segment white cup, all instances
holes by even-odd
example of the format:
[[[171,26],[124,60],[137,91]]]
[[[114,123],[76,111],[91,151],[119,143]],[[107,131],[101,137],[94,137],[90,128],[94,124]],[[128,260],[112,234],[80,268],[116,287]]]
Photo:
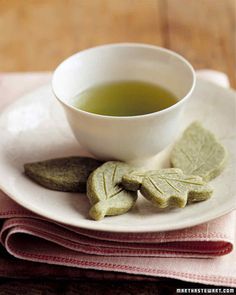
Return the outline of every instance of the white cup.
[[[96,47],[82,51],[73,55],[61,63],[56,69],[53,75],[52,84],[53,90],[55,95],[64,108],[65,113],[71,128],[79,143],[97,158],[122,160],[127,162],[139,160],[141,161],[152,157],[162,150],[175,139],[177,134],[182,112],[186,103],[194,88],[196,79],[194,70],[187,60],[170,50],[150,45],[130,43],[121,43],[119,44],[110,44]],[[80,110],[76,108],[71,104],[72,98],[89,87],[102,83],[121,80],[138,80],[153,83],[163,87],[169,90],[178,97],[178,102],[170,107],[160,111],[142,115],[122,117],[100,115]]]

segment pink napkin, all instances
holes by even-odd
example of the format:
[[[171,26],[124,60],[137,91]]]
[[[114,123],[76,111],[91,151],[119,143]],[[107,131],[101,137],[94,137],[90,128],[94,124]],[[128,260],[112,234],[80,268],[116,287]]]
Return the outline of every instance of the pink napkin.
[[[3,193],[0,193],[0,216],[3,220],[0,236],[2,244],[10,254],[21,259],[90,269],[105,270],[153,276],[167,277],[208,284],[230,286],[236,286],[236,252],[232,249],[236,243],[236,216],[235,211],[222,217],[207,223],[187,229],[161,233],[132,234],[99,232],[66,226],[41,218],[16,204]],[[28,73],[30,74],[1,74],[0,79],[0,107],[2,107],[15,99],[20,95],[38,86],[50,81],[52,75],[48,74]],[[211,259],[208,257],[216,257]]]

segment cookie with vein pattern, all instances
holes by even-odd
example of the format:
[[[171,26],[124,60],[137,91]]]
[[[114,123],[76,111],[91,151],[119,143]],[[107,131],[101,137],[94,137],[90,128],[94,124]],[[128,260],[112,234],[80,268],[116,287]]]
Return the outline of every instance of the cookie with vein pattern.
[[[223,146],[212,132],[206,129],[198,122],[194,122],[185,130],[182,136],[179,140],[174,146],[173,151],[172,149],[170,160],[173,168],[179,168],[186,174],[197,175],[201,177],[206,181],[210,181],[221,173],[225,166],[227,161],[227,149]]]
[[[96,220],[102,220],[105,216],[118,215],[123,214],[130,210],[134,205],[136,201],[137,197],[137,192],[127,191],[121,184],[122,179],[123,175],[131,172],[132,168],[128,165],[122,162],[110,161],[104,164],[95,170],[89,177],[87,184],[87,195],[89,199],[92,206],[89,212],[90,217]]]

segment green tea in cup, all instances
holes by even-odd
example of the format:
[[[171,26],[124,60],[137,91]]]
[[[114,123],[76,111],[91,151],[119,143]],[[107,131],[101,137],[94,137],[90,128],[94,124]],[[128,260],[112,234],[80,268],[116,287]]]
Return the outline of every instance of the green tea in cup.
[[[111,82],[97,85],[87,89],[75,96],[72,100],[72,104],[77,108],[84,111],[100,115],[115,116],[133,116],[142,115],[159,111],[167,108],[175,104],[178,100],[176,96],[168,90],[158,85],[139,81],[119,81],[117,82]]]

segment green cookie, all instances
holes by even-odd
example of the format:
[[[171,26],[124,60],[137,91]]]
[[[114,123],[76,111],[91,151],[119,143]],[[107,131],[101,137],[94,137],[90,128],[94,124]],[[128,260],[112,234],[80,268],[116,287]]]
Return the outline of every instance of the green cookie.
[[[125,190],[121,185],[122,176],[132,171],[132,168],[126,164],[121,162],[109,161],[111,162],[107,162],[95,170],[89,177],[87,184],[87,195],[89,199],[92,206],[89,213],[92,218],[96,220],[99,220],[103,218],[107,215],[119,215],[124,213],[130,210],[133,206],[137,198],[137,192],[130,192]]]
[[[177,143],[175,144],[171,154],[171,158],[170,158],[172,166],[176,168],[180,168],[185,174],[197,175],[202,177],[205,181],[209,181],[219,175],[225,166],[227,158],[227,152],[224,146],[216,139],[215,135],[206,129],[202,127],[200,123],[194,122],[186,129],[183,135]]]
[[[52,190],[62,191],[67,192],[78,192],[82,193],[86,192],[86,183],[89,176],[92,171],[104,163],[93,158],[83,157],[67,157],[65,158],[60,158],[43,161],[40,162],[28,163],[24,165],[24,170],[26,175],[33,180],[39,184],[43,186]]]
[[[201,177],[192,175],[184,175],[180,169],[170,168],[168,169],[162,169],[154,171],[149,171],[143,179],[140,191],[143,196],[150,201],[155,205],[160,208],[173,207],[180,207],[182,208],[186,206],[187,202],[196,202],[205,200],[211,197],[213,191],[211,187],[204,182]]]

